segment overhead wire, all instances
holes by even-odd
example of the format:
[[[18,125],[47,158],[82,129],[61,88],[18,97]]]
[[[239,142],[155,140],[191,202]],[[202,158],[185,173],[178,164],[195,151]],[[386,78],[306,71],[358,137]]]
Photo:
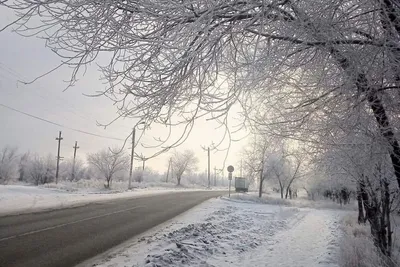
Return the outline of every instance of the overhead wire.
[[[56,97],[59,104],[60,104],[66,108],[72,113],[77,116],[83,119],[87,120],[91,122],[96,121],[91,115],[90,117],[92,118],[89,118],[81,114],[82,112],[78,110],[65,99],[61,99],[58,97]],[[2,70],[13,76],[13,78],[17,79],[17,84],[19,80],[20,81],[26,80],[26,78],[21,74],[20,74],[14,70],[4,64],[4,63],[0,62],[0,70]],[[29,90],[29,92],[32,92],[37,95],[41,98],[46,101],[48,101],[47,97],[40,93],[35,90]],[[41,89],[41,86],[36,88]],[[4,77],[10,79],[12,79],[9,77]],[[46,90],[48,94],[50,92]]]
[[[125,141],[125,139],[124,139],[113,137],[97,134],[82,130],[64,125],[38,116],[25,112],[9,106],[2,103],[0,103],[0,107],[1,105],[2,107],[13,111],[24,115],[50,124],[61,127],[67,129],[84,134],[97,137],[102,138],[113,140],[121,141]]]
[[[55,123],[46,119],[41,118],[37,116],[26,113],[27,112],[20,111],[11,107],[7,107],[3,103],[2,106],[23,114],[32,117],[32,116],[37,119],[62,127],[66,128],[82,133],[90,134],[90,135],[99,137],[112,139],[115,140],[124,141],[125,139],[104,136],[99,134],[92,133],[87,131],[81,130],[75,128],[69,127],[59,123]],[[62,104],[65,107],[73,114],[92,123],[97,120],[92,116],[93,115],[88,113],[89,117],[82,115],[82,111],[78,110],[73,106],[65,99],[61,99],[57,96],[47,90],[43,89],[44,90],[52,95],[57,98],[58,102]],[[27,79],[23,75],[19,73],[5,64],[0,61],[0,68],[3,72],[3,75],[0,71],[0,75],[6,79],[12,80],[12,78],[4,76],[5,72],[14,77],[17,81]],[[50,101],[44,95],[40,93],[35,90],[28,90],[34,93],[45,101]],[[36,88],[42,88],[41,86]],[[146,135],[144,139],[147,139]],[[129,128],[125,126],[124,128]]]
[[[97,125],[97,120],[93,114],[89,113],[86,111],[84,112],[78,109],[73,105],[66,99],[65,98],[61,98],[48,90],[44,89],[41,87],[36,86],[37,89],[42,89],[46,91],[46,93],[51,94],[53,97],[52,102],[56,97],[57,102],[64,107],[71,113],[74,115],[79,117],[92,123],[96,122]],[[17,82],[27,80],[27,78],[22,75],[15,70],[11,68],[5,64],[1,62],[0,63],[0,70],[2,70],[13,76],[13,78],[17,79]],[[29,92],[32,92],[37,95],[41,98],[46,101],[49,101],[48,96],[42,94],[37,91],[39,90],[29,90]],[[126,129],[131,128],[124,126],[120,126],[117,127],[122,127]],[[5,77],[10,79],[12,79],[9,77]]]
[[[19,96],[18,97],[19,92],[17,92],[14,90],[8,90],[4,87],[5,90],[3,90],[3,86],[0,85],[0,93],[2,96],[7,95],[12,98],[18,98]],[[30,96],[31,101],[34,102],[37,100],[33,98],[34,97],[45,101],[46,104],[50,101],[39,94],[34,94],[36,95],[32,95],[32,98]],[[51,114],[54,111],[51,109],[46,107],[48,106],[46,105],[40,105],[40,110]],[[7,80],[11,81],[11,78],[9,77],[3,76],[1,72],[1,65],[0,68],[0,82],[2,81],[2,78],[4,78],[3,80]],[[63,119],[68,121],[67,115],[63,113],[59,113],[58,116],[63,118]]]

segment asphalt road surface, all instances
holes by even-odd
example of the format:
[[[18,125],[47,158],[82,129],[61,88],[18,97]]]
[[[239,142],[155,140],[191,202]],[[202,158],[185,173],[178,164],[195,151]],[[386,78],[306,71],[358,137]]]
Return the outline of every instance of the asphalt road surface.
[[[79,207],[23,215],[0,217],[0,267],[7,267],[20,266],[29,267],[39,266],[43,267],[52,266],[56,267],[73,266],[85,260],[95,256],[157,225],[166,221],[208,199],[222,195],[225,192],[211,191],[196,191],[194,192],[183,192],[149,196],[131,199],[115,200],[107,202],[95,203]]]

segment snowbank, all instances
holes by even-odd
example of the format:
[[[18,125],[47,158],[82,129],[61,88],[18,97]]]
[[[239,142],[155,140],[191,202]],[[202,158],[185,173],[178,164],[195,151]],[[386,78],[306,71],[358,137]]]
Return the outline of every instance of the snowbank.
[[[161,194],[177,192],[184,190],[205,190],[203,189],[193,189],[181,187],[173,187],[167,188],[159,186],[157,187],[148,187],[140,189],[128,190],[124,191],[116,189],[109,190],[99,186],[85,186],[74,183],[61,183],[57,184],[47,184],[43,186],[11,185],[0,185],[0,215],[18,214],[22,213],[76,206],[94,202],[111,200],[113,199],[137,197],[154,194]],[[93,180],[89,184],[93,185]],[[126,183],[123,185],[126,187]]]
[[[76,192],[103,193],[110,193],[123,192],[127,190],[128,181],[113,181],[111,184],[111,189],[107,189],[104,187],[105,183],[104,180],[98,180],[94,179],[88,180],[83,180],[83,179],[75,182],[63,181],[57,184],[53,183],[45,184],[39,186],[41,187],[58,189],[70,192]],[[176,183],[154,182],[144,182],[140,183],[136,182],[132,182],[131,188],[135,190],[140,189],[162,190],[169,189],[179,190],[188,189],[207,189],[201,186],[195,185],[183,185],[177,186]]]
[[[345,212],[337,210],[325,210],[305,209],[268,205],[235,199],[220,198],[207,201],[184,214],[158,227],[143,234],[96,258],[84,263],[82,266],[114,267],[123,266],[247,266],[281,266],[285,267],[300,266],[338,266],[337,260],[338,244],[338,222]]]
[[[330,200],[323,200],[313,201],[308,199],[304,197],[300,197],[295,199],[284,199],[280,198],[279,194],[267,194],[262,196],[262,198],[259,198],[257,193],[252,192],[247,194],[239,193],[241,194],[233,194],[230,199],[245,202],[250,202],[267,204],[274,205],[278,205],[290,207],[306,208],[321,209],[329,209],[352,210],[357,210],[356,202],[346,205],[341,205]]]

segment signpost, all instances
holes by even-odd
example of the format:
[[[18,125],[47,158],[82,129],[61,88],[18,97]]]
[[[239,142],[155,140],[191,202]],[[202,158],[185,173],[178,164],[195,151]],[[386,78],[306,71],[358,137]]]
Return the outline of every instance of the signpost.
[[[234,172],[234,167],[231,165],[230,164],[227,168],[228,173],[229,187],[229,199],[230,197],[231,185],[232,175],[233,170]]]

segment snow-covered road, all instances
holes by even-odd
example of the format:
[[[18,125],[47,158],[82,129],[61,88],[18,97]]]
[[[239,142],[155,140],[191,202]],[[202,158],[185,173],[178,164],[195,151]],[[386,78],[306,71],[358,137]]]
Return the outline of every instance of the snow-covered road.
[[[285,267],[318,266],[330,267],[337,266],[338,239],[340,235],[339,226],[339,220],[348,212],[337,210],[322,210],[303,208],[284,207],[224,198],[219,198],[203,203],[190,211],[146,233],[91,261],[90,266],[114,267],[121,266],[244,266],[252,267],[257,266],[281,266]]]

